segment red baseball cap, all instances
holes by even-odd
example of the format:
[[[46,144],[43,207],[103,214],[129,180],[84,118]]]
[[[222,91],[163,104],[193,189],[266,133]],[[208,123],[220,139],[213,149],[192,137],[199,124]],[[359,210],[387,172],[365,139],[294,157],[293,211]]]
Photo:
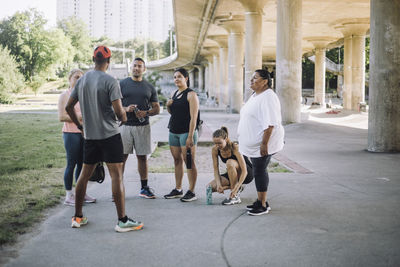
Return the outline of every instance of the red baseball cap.
[[[111,57],[111,50],[105,46],[98,46],[94,51],[93,57],[99,59],[106,59]]]

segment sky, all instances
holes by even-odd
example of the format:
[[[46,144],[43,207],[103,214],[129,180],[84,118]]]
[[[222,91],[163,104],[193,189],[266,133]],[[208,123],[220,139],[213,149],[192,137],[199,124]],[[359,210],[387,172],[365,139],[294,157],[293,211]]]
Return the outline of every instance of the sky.
[[[44,18],[48,20],[47,24],[48,28],[56,25],[56,6],[57,0],[0,0],[0,21],[7,17],[14,15],[18,11],[24,11],[31,7],[35,8],[41,12],[44,16]]]

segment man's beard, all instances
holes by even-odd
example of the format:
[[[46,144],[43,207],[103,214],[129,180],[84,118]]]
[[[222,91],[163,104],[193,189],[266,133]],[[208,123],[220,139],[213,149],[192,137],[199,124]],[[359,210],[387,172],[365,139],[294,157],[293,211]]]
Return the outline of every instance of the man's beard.
[[[142,75],[138,74],[133,73],[133,77],[138,78],[142,77],[140,76]]]

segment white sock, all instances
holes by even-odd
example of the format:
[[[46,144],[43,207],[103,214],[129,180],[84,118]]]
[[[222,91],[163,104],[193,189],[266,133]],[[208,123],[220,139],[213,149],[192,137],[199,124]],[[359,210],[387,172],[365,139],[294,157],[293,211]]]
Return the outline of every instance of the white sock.
[[[72,190],[66,190],[66,198],[70,198],[74,195],[73,194]]]

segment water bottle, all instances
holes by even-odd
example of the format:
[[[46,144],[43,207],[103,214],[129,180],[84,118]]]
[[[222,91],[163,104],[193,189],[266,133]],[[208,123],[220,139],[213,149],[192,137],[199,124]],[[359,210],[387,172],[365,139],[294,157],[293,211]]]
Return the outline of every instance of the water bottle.
[[[187,169],[191,169],[192,167],[192,159],[191,150],[192,149],[188,148],[186,154],[186,165]]]
[[[206,204],[208,205],[212,205],[212,189],[211,185],[208,185],[206,189]]]
[[[139,121],[140,123],[141,121],[141,123],[145,121],[145,118],[144,117],[140,118],[139,118],[136,116]],[[135,116],[139,110],[136,105],[134,108]]]

